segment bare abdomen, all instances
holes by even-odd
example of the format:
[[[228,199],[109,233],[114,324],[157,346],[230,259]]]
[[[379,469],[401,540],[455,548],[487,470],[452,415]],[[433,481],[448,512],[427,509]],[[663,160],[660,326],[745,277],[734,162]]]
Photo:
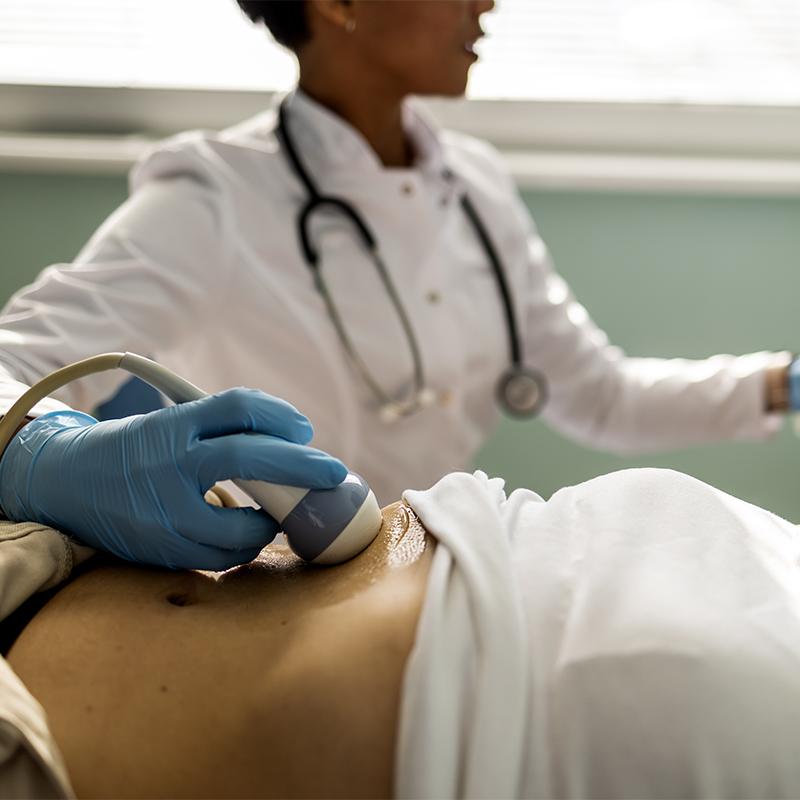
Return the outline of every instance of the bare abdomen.
[[[198,573],[176,573],[117,564],[90,570],[62,590],[27,626],[9,655],[11,665],[45,709],[79,797],[377,797],[391,794],[394,741],[403,668],[411,647],[423,596],[429,558],[401,570],[357,569],[307,570],[285,560],[251,566],[220,581]]]

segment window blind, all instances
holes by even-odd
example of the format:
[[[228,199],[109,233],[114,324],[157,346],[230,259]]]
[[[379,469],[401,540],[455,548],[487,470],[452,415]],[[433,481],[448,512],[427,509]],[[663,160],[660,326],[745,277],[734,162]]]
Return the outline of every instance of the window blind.
[[[482,58],[472,71],[468,93],[470,97],[559,101],[706,103],[753,105],[800,105],[800,2],[796,0],[499,0],[497,10],[484,18],[488,36],[479,46]],[[243,17],[234,0],[0,0],[0,83],[67,85],[281,90],[290,87],[296,76],[294,60]]]

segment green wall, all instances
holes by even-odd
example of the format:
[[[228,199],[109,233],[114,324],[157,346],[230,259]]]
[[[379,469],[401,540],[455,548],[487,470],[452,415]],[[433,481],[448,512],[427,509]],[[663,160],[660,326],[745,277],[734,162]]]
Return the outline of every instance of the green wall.
[[[800,252],[800,198],[736,198],[538,191],[525,195],[563,276],[614,342],[633,355],[701,357],[718,352],[745,352],[762,349],[800,348],[800,331],[795,323],[800,286],[797,257]],[[614,469],[645,465],[679,469],[800,522],[800,445],[787,425],[780,435],[766,444],[726,444],[640,458],[615,457],[576,446],[538,423],[504,422],[480,455],[477,466],[505,477],[510,488],[527,485],[547,497],[556,489]],[[96,226],[126,195],[125,180],[118,177],[0,173],[0,300],[52,262],[70,260]]]

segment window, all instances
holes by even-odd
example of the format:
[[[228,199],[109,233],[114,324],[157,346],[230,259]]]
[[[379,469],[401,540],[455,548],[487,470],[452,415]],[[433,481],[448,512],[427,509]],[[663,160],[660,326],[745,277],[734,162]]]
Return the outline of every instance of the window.
[[[472,69],[467,102],[429,100],[428,106],[442,124],[489,140],[504,152],[520,186],[800,194],[800,0],[497,0],[498,9],[483,18],[488,36],[480,42],[481,61]],[[295,60],[243,16],[234,0],[0,0],[0,169],[44,169],[124,172],[148,141],[189,128],[218,129],[263,110],[266,92],[286,90],[296,80]]]
[[[290,86],[295,76],[294,59],[244,18],[234,0],[0,0],[0,83],[168,88],[238,89],[282,89]]]
[[[795,0],[499,0],[497,11],[485,18],[489,36],[481,45],[483,59],[473,71],[469,93],[472,98],[507,98],[539,101],[660,102],[753,105],[800,105],[800,3]],[[0,83],[61,85],[264,90],[290,87],[296,73],[293,60],[242,16],[233,0],[0,0]]]
[[[795,0],[500,0],[498,12],[489,21],[492,37],[487,43],[485,63],[475,73],[471,88],[473,96],[557,101],[702,103],[740,105],[800,104],[800,4]]]

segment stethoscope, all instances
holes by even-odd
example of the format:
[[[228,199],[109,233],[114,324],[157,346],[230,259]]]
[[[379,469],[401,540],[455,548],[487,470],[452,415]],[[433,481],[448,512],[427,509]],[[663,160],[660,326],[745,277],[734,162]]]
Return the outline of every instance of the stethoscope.
[[[338,197],[321,194],[300,159],[293,140],[288,131],[286,100],[279,105],[277,130],[291,168],[306,190],[308,197],[297,218],[298,235],[303,256],[312,274],[315,287],[323,298],[328,313],[343,347],[356,370],[379,402],[381,419],[392,422],[435,404],[438,395],[426,384],[420,350],[408,316],[387,270],[374,234],[360,213],[348,202]],[[413,363],[413,389],[408,397],[397,399],[390,397],[375,379],[366,363],[359,355],[346,329],[323,277],[319,262],[319,253],[310,236],[310,220],[314,212],[324,208],[337,211],[350,220],[379,275],[393,304],[409,345]],[[543,374],[524,365],[521,343],[508,284],[500,259],[476,210],[466,193],[460,196],[460,204],[491,264],[504,309],[509,341],[511,362],[497,382],[496,395],[499,405],[511,416],[525,418],[539,413],[547,398],[547,383]]]

